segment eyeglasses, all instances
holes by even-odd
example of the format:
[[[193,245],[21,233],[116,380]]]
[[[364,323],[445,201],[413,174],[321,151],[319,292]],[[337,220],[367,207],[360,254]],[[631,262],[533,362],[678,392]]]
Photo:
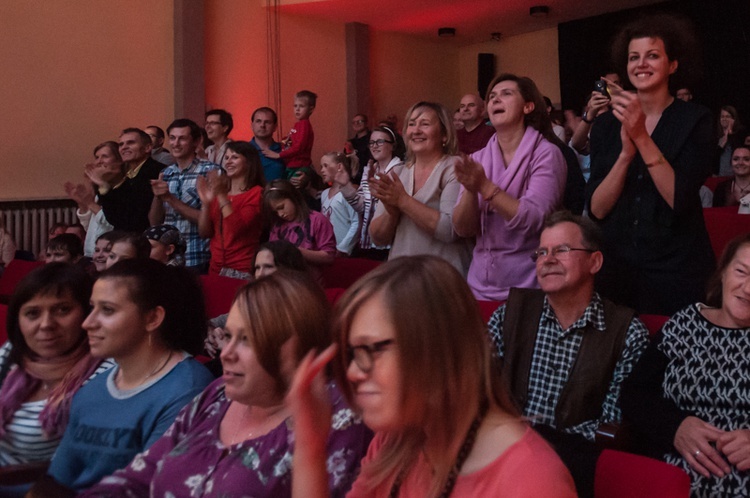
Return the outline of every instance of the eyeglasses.
[[[213,121],[207,121],[205,124],[206,127],[210,125],[216,125],[221,126],[221,122]]]
[[[351,365],[352,360],[362,372],[369,373],[373,367],[375,357],[384,351],[390,346],[394,344],[394,339],[386,339],[388,340],[379,341],[368,345],[350,346],[347,349],[347,365]]]
[[[356,120],[354,120],[353,119],[352,124],[364,124],[365,122],[364,120],[360,119]]]
[[[377,140],[368,141],[369,147],[378,147],[378,148],[383,146],[383,144],[388,143],[393,144],[394,142],[390,140],[381,139],[377,139]]]
[[[571,251],[581,251],[591,253],[597,252],[593,249],[583,248],[574,248],[564,244],[551,248],[539,248],[532,253],[531,258],[536,263],[540,258],[544,258],[551,255],[553,257],[560,260],[568,260]]]

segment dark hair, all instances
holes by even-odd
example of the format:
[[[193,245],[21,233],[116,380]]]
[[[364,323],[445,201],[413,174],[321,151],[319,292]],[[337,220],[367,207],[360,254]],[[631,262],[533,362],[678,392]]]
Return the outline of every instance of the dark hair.
[[[735,107],[730,105],[722,105],[717,117],[717,137],[723,137],[723,130],[721,126],[721,111],[727,112],[734,120],[733,135],[741,134],[744,132],[744,128],[739,117],[739,113]]]
[[[145,146],[152,145],[152,141],[150,136],[146,132],[139,128],[131,127],[123,130],[120,135],[121,136],[125,134],[132,133],[138,135],[142,145]]]
[[[160,139],[164,139],[165,137],[165,133],[163,129],[156,125],[149,125],[145,128],[153,128],[156,130],[155,135]]]
[[[95,157],[97,152],[103,148],[108,148],[118,162],[122,162],[121,156],[119,152],[119,145],[114,141],[106,141],[99,144],[94,148],[93,153]]]
[[[251,342],[259,363],[268,374],[275,380],[277,394],[283,394],[287,391],[289,379],[285,378],[282,368],[281,348],[292,337],[296,338],[295,354],[295,367],[309,351],[321,351],[331,344],[330,325],[330,307],[321,286],[305,273],[280,270],[272,274],[248,283],[237,292],[233,305],[237,307],[251,337]]]
[[[110,243],[117,237],[119,232],[117,231],[110,231],[103,233],[97,237],[96,241],[102,240],[106,240]]]
[[[543,225],[543,230],[557,225],[566,222],[572,223],[578,226],[580,230],[585,248],[600,251],[602,246],[602,235],[598,226],[591,219],[574,214],[567,210],[561,210],[549,214],[545,219]]]
[[[83,255],[83,243],[77,235],[69,233],[63,233],[49,240],[46,249],[47,251],[54,250],[66,250],[74,259]]]
[[[275,179],[266,185],[264,193],[264,204],[268,212],[267,219],[276,219],[278,217],[271,207],[269,203],[282,199],[290,199],[295,206],[296,210],[296,217],[298,221],[307,219],[310,214],[310,210],[301,192],[291,184],[288,180],[280,179]]]
[[[184,267],[167,266],[157,261],[149,259],[142,260],[131,259],[119,261],[101,273],[98,279],[121,279],[127,288],[129,297],[143,313],[160,306],[165,310],[164,319],[159,328],[159,336],[171,350],[183,350],[194,355],[202,351],[207,322],[203,294],[197,277]]]
[[[12,346],[9,358],[11,362],[19,363],[24,356],[34,356],[27,344],[20,329],[19,314],[21,307],[36,296],[41,295],[51,295],[60,297],[67,293],[82,307],[85,317],[90,310],[90,300],[92,284],[92,278],[79,266],[58,262],[46,264],[35,269],[27,274],[16,286],[9,302],[6,323],[8,338]],[[85,332],[81,328],[81,338],[85,337]]]
[[[695,38],[693,24],[685,17],[672,14],[656,14],[641,17],[625,25],[614,38],[611,51],[612,63],[618,74],[627,74],[627,62],[630,42],[634,39],[645,38],[658,38],[663,41],[666,53],[669,61],[678,61],[677,71],[669,77],[669,87],[671,94],[678,88],[687,86],[691,87],[698,76],[698,64],[696,60],[700,52]],[[623,81],[623,85],[631,85],[627,78]]]
[[[304,98],[307,102],[310,107],[315,107],[317,100],[317,94],[311,91],[307,90],[301,90],[295,94],[295,98],[301,99]]]
[[[355,118],[359,116],[361,117],[364,124],[367,124],[368,122],[368,118],[366,114],[360,113],[358,113],[354,115],[354,119]]]
[[[227,148],[245,158],[248,166],[245,176],[245,185],[247,190],[255,186],[265,187],[265,180],[264,173],[260,157],[258,151],[251,143],[244,141],[232,141],[227,143]]]
[[[251,118],[251,122],[255,120],[256,114],[261,112],[271,114],[272,118],[274,124],[277,124],[278,120],[276,112],[271,108],[269,107],[260,107],[255,110],[252,114]]]
[[[373,128],[370,132],[380,132],[390,136],[393,142],[393,156],[399,158],[403,160],[406,154],[406,147],[403,139],[394,129],[389,126],[381,125]]]
[[[142,260],[146,260],[150,258],[151,245],[146,237],[139,233],[116,230],[111,232],[110,238],[109,238],[111,245],[120,242],[128,243],[136,249],[136,259]]]
[[[266,242],[260,245],[254,257],[252,266],[254,267],[257,258],[257,254],[264,250],[268,251],[273,255],[275,265],[280,268],[297,271],[307,271],[307,265],[301,252],[295,245],[284,239]]]
[[[521,77],[508,73],[502,73],[493,79],[488,87],[485,101],[489,103],[490,99],[490,94],[495,86],[501,82],[506,81],[512,81],[516,83],[519,89],[521,96],[526,103],[534,103],[534,108],[529,114],[525,114],[524,119],[524,125],[532,127],[546,137],[553,134],[551,120],[547,112],[545,102],[541,93],[532,79],[525,77]]]
[[[223,109],[214,109],[206,112],[205,115],[206,118],[211,115],[215,115],[219,117],[220,122],[222,126],[226,126],[227,130],[226,135],[230,134],[233,128],[233,119],[230,113]]]
[[[52,224],[48,230],[48,234],[51,235],[58,229],[61,228],[67,228],[68,224],[64,222],[56,222]]]
[[[720,309],[723,305],[723,280],[724,274],[727,269],[739,250],[744,246],[750,244],[750,233],[745,233],[731,240],[726,246],[720,257],[715,271],[708,280],[706,289],[706,305]]]
[[[167,134],[169,134],[173,128],[179,128],[188,127],[190,130],[190,134],[194,142],[198,140],[203,136],[201,132],[202,128],[197,125],[194,121],[186,118],[175,119],[168,127],[167,130]]]

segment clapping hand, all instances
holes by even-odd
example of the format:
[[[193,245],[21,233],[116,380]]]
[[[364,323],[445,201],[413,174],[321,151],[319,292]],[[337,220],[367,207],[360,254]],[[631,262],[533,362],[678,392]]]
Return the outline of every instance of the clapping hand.
[[[400,209],[400,203],[404,196],[408,196],[400,179],[393,171],[389,173],[374,177],[369,179],[369,184],[373,195],[387,206]]]
[[[488,181],[483,167],[471,158],[465,155],[461,155],[460,159],[455,164],[454,169],[457,180],[470,192],[475,194],[481,191],[483,184]]]

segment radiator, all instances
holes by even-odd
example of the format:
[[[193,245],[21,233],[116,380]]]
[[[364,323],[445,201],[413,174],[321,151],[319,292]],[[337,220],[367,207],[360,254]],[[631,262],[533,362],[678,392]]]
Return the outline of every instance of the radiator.
[[[4,222],[6,231],[10,233],[17,245],[17,249],[29,251],[36,255],[45,249],[48,240],[50,227],[59,222],[69,224],[78,223],[75,203],[66,199],[52,199],[50,200],[16,201],[0,202],[0,212]]]

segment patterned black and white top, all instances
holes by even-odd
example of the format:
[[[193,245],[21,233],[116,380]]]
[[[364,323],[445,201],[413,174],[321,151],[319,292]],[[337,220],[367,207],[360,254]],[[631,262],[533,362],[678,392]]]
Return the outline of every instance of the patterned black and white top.
[[[700,312],[701,304],[688,306],[676,314],[662,327],[663,338],[658,348],[668,359],[663,382],[664,396],[682,410],[725,431],[750,428],[750,329],[732,329],[720,327],[708,321]],[[724,478],[713,477],[708,479],[695,472],[676,450],[663,455],[666,461],[682,468],[690,475],[692,484],[692,497],[723,497],[750,496],[750,471],[740,472],[735,468]]]
[[[591,302],[579,319],[564,331],[546,298],[540,319],[538,332],[530,367],[527,400],[522,413],[533,425],[544,425],[555,428],[555,410],[561,394],[578,354],[586,325],[590,323],[599,331],[605,331],[603,300],[595,292]],[[602,413],[599,419],[586,421],[573,427],[566,428],[563,432],[583,435],[588,441],[594,441],[596,431],[600,424],[621,421],[621,413],[619,402],[621,384],[628,376],[648,344],[648,330],[638,318],[634,318],[629,326],[622,355],[615,367],[602,408]],[[505,305],[501,305],[493,314],[488,323],[489,334],[494,346],[494,353],[501,359],[504,355],[504,347],[502,333],[505,316]]]

